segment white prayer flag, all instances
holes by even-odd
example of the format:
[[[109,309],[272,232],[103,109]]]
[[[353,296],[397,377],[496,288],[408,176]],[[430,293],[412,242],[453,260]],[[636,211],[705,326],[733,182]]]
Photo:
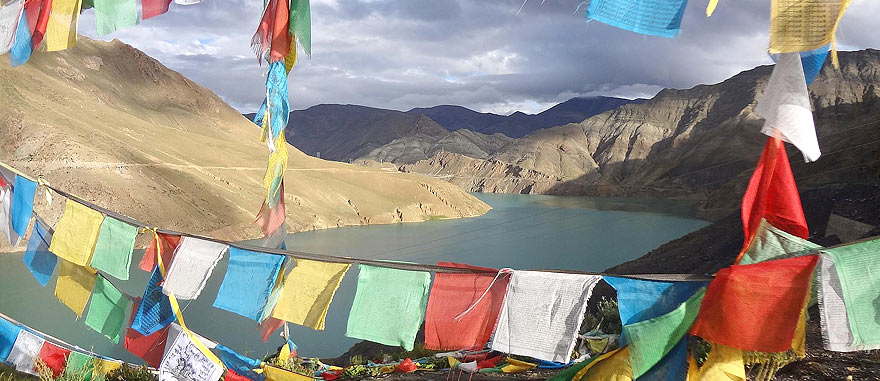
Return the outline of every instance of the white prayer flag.
[[[44,339],[30,332],[25,329],[21,329],[5,362],[13,364],[16,370],[33,375],[37,375],[35,368],[35,362],[45,341]]]
[[[172,294],[179,299],[191,300],[197,298],[222,255],[227,249],[228,245],[190,237],[184,237],[175,252],[170,269],[168,270],[166,279],[163,285],[163,292],[167,295]]]
[[[221,376],[223,372],[223,367],[215,363],[203,353],[198,348],[186,334],[178,334],[174,340],[170,347],[166,346],[166,350],[159,368],[159,381],[191,381],[218,380]]]

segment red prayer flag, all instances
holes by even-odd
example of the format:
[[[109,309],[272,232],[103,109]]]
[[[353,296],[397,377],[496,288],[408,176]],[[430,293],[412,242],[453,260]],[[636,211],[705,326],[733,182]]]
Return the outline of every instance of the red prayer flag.
[[[734,263],[738,263],[758,231],[761,219],[765,219],[773,226],[794,235],[806,239],[810,236],[797,188],[783,142],[777,138],[769,137],[757,167],[750,180],[742,201],[742,217],[744,232],[744,242],[742,250]]]
[[[45,35],[49,19],[50,12],[52,7],[52,0],[27,0],[25,4],[25,11],[27,14],[28,26],[32,36],[32,49],[35,51],[42,41]]]
[[[720,270],[708,287],[696,321],[690,332],[709,341],[746,351],[781,352],[790,349],[800,315],[809,295],[813,271],[818,259],[817,254],[745,265],[736,265]]]
[[[142,0],[142,19],[145,20],[165,13],[168,11],[171,0]]]
[[[286,209],[284,197],[284,185],[282,181],[278,195],[280,199],[278,203],[275,207],[270,209],[268,203],[264,202],[256,218],[255,223],[259,225],[265,237],[272,236],[286,220]]]
[[[232,370],[228,369],[224,378],[224,381],[251,381],[251,379],[240,375],[236,373]]]
[[[489,271],[490,273],[481,274],[475,273],[437,273],[431,290],[426,312],[425,329],[425,348],[439,350],[482,349],[492,334],[506,291],[510,274],[501,274],[495,277],[499,270],[449,262],[438,262],[439,266]],[[454,319],[473,305],[472,309],[459,320]],[[485,292],[481,300],[475,304]]]
[[[289,52],[291,41],[291,37],[288,32],[289,28],[289,3],[285,0],[269,0],[257,30],[250,43],[258,55],[258,59],[262,59],[264,53],[267,49],[271,49],[270,53],[269,62],[275,62],[284,58]]]
[[[164,350],[164,348],[168,337],[169,325],[148,336],[143,335],[137,331],[131,328],[127,328],[124,340],[124,345],[125,349],[142,359],[149,365],[155,368],[159,368]],[[138,298],[132,305],[132,310],[129,325],[135,315],[140,303],[141,298]]]
[[[158,233],[161,248],[163,263],[166,269],[168,269],[173,259],[173,255],[176,248],[179,244],[182,236]],[[156,240],[152,238],[138,266],[142,271],[152,272],[156,265]]]
[[[272,317],[268,317],[259,324],[259,330],[263,341],[267,343],[269,336],[283,326],[284,321]]]
[[[67,349],[58,346],[46,341],[43,345],[38,356],[53,372],[53,377],[58,377],[65,368],[68,357],[71,351]]]

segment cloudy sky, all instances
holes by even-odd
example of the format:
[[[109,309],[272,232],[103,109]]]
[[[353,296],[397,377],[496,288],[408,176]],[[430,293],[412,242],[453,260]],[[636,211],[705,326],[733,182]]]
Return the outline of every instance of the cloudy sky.
[[[716,83],[736,73],[770,61],[766,53],[770,0],[722,0],[711,19],[704,16],[705,0],[692,0],[687,8],[680,36],[672,39],[639,35],[597,22],[585,22],[583,9],[574,13],[581,0],[528,0],[518,15],[522,0],[312,0],[312,58],[301,57],[288,82],[294,110],[324,103],[358,104],[400,110],[444,104],[462,105],[480,111],[506,114],[518,110],[533,113],[575,96],[600,95],[648,98],[664,87],[685,88],[704,83]],[[260,66],[250,47],[250,40],[261,16],[262,0],[210,0],[191,6],[173,5],[168,13],[99,39],[119,39],[142,50],[173,69],[211,89],[242,112],[254,111],[263,99],[265,66]],[[840,50],[880,48],[880,34],[876,31],[880,0],[854,0],[839,26],[838,37]],[[88,10],[80,22],[80,32],[95,39],[94,10]]]

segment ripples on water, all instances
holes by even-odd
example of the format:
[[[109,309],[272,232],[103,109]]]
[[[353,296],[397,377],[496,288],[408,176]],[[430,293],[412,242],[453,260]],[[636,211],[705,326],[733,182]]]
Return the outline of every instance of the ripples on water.
[[[638,257],[664,243],[707,225],[705,221],[687,217],[691,206],[685,202],[529,195],[476,194],[494,209],[487,214],[478,218],[433,221],[422,223],[340,228],[290,235],[286,246],[292,250],[335,255],[398,260],[430,264],[440,261],[466,262],[473,265],[522,269],[561,269],[598,271]],[[21,254],[0,255],[0,311],[30,326],[101,354],[138,363],[139,359],[125,351],[121,342],[117,346],[76,319],[76,315],[53,297],[54,280],[44,289],[31,277],[21,260]],[[218,265],[199,299],[182,305],[187,324],[193,330],[243,353],[258,357],[273,351],[282,344],[280,337],[273,337],[265,344],[260,340],[255,321],[211,307],[228,264],[225,258]],[[358,341],[344,336],[349,309],[354,297],[358,270],[355,265],[346,275],[328,313],[325,332],[291,324],[292,335],[301,356],[336,357]],[[141,295],[150,275],[136,268],[142,251],[135,254],[129,282],[115,281],[129,295]]]

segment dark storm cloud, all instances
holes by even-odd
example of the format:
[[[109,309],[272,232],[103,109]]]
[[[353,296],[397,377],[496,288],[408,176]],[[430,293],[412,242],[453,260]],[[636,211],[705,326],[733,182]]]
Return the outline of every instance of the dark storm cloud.
[[[687,88],[703,83],[714,83],[755,65],[771,63],[766,54],[769,11],[768,0],[722,0],[714,16],[707,19],[704,14],[705,1],[691,1],[685,14],[682,34],[673,39],[639,35],[595,22],[586,23],[582,10],[572,14],[581,0],[529,0],[517,16],[521,0],[312,0],[313,58],[301,57],[288,83],[294,109],[322,103],[349,103],[404,110],[440,104],[458,104],[484,111],[509,112],[516,110],[535,112],[573,96],[602,94],[632,97],[650,96],[663,87]],[[260,66],[248,45],[261,13],[261,0],[210,0],[194,6],[173,6],[169,13],[104,38],[119,38],[212,90],[241,111],[253,111],[263,99],[265,65]],[[858,49],[880,45],[880,39],[873,29],[880,2],[869,0],[854,0],[840,27],[839,40],[841,48]],[[88,11],[81,25],[94,25],[93,13]]]

